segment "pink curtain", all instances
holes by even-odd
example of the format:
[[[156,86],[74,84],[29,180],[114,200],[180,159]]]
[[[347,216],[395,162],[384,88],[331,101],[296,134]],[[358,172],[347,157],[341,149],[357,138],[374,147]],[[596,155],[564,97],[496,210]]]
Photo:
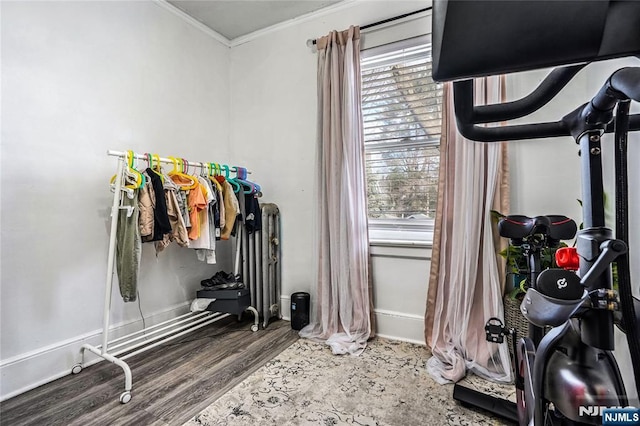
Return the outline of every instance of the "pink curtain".
[[[435,230],[425,321],[425,339],[432,351],[432,356],[427,363],[428,372],[440,383],[459,381],[469,371],[492,380],[506,382],[511,380],[510,360],[507,346],[490,343],[485,340],[484,325],[490,317],[503,318],[502,298],[504,281],[497,260],[498,247],[492,231],[491,209],[508,212],[508,187],[506,143],[480,143],[467,140],[456,130],[452,83],[446,83],[444,93],[438,208],[436,215]],[[490,104],[504,101],[504,77],[490,77],[475,80],[475,105]]]
[[[364,144],[361,105],[360,40],[359,27],[352,27],[342,33],[334,31],[317,41],[318,55],[318,164],[316,213],[315,272],[315,298],[312,294],[312,317],[315,321],[300,331],[300,336],[326,342],[336,354],[359,354],[365,349],[367,340],[372,337],[373,323],[372,291],[369,269],[369,250],[364,159]]]

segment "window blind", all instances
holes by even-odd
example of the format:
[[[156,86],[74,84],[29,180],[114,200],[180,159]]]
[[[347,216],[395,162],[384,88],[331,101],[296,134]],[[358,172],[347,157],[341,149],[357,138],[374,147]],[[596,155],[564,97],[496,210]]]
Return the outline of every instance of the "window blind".
[[[442,113],[442,84],[434,82],[431,77],[431,46],[428,42],[408,47],[404,47],[376,55],[370,55],[362,59],[362,103],[366,158],[365,162],[368,186],[369,217],[373,219],[429,219],[435,217],[438,179],[440,137]]]

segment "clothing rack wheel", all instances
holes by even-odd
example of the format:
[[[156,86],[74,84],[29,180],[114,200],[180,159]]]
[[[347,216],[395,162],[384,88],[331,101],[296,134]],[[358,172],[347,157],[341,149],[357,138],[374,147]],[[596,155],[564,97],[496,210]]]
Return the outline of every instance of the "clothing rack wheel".
[[[259,329],[259,314],[257,310],[253,307],[251,306],[246,309],[246,310],[252,312],[254,316],[254,324],[252,324],[251,329],[252,332],[257,332]]]
[[[130,401],[132,397],[131,392],[127,391],[125,391],[120,395],[119,400],[121,404],[126,404]]]

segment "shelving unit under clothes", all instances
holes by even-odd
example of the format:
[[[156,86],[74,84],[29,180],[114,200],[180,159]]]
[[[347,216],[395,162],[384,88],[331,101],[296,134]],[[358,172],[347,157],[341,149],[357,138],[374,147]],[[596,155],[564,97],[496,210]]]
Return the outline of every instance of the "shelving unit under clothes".
[[[102,343],[97,346],[85,343],[81,348],[81,362],[73,366],[72,373],[76,374],[80,373],[85,365],[85,351],[88,351],[122,368],[125,376],[125,388],[119,398],[121,403],[128,403],[132,397],[132,376],[131,369],[124,360],[227,317],[229,313],[205,311],[197,312],[190,312],[172,319],[108,341],[110,318],[111,299],[113,284],[116,249],[116,236],[120,209],[127,209],[120,204],[123,191],[123,180],[126,152],[109,151],[108,155],[118,157],[114,196],[111,211],[111,226],[109,243],[104,301]],[[254,308],[250,310],[255,313],[255,323],[251,329],[256,329],[259,322],[258,315]],[[166,158],[159,158],[160,162],[173,164],[173,160]],[[204,163],[190,162],[191,166],[206,167]],[[146,157],[138,154],[134,154],[137,159],[146,159]]]

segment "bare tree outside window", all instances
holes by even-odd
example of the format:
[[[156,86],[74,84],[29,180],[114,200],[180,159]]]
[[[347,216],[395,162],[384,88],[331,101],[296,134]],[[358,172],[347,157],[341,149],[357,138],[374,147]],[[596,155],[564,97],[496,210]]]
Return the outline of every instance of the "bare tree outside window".
[[[388,51],[383,54],[368,57],[362,60],[363,95],[362,102],[364,125],[369,218],[374,220],[431,219],[435,217],[438,179],[441,114],[442,85],[433,81],[431,77],[431,65],[430,44],[423,44],[411,47]]]

